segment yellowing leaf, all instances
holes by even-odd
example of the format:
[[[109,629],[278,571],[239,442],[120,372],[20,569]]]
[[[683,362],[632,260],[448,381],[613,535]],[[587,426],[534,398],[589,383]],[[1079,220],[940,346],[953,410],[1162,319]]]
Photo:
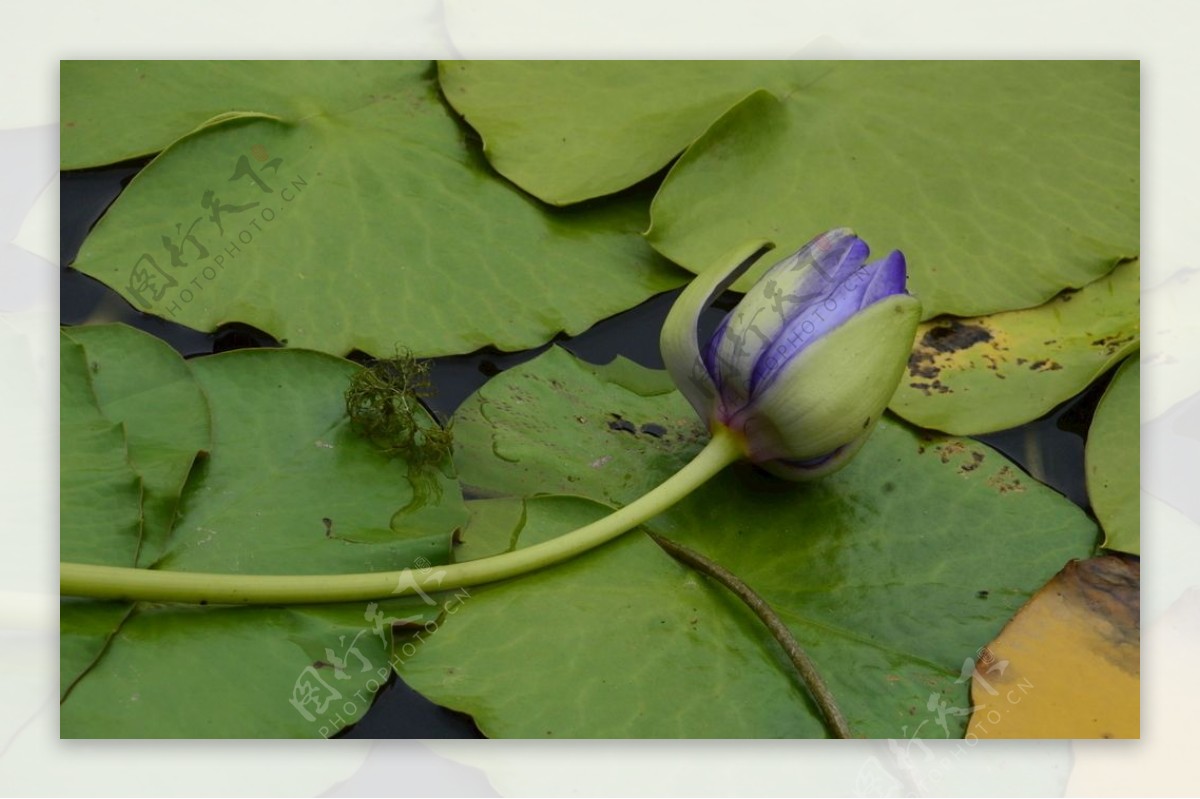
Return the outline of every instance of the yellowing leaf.
[[[964,436],[1006,429],[1039,417],[1077,393],[1139,346],[1139,261],[1133,260],[1116,267],[1111,273],[1077,291],[1065,292],[1052,300],[1034,308],[963,319],[934,319],[919,326],[906,374],[891,401],[890,409],[917,425]]]
[[[1023,607],[980,657],[973,676],[972,693],[973,711],[966,737],[993,738],[1139,738],[1140,654],[1139,599],[1140,569],[1138,560],[1115,556],[1107,556],[1071,562]]]

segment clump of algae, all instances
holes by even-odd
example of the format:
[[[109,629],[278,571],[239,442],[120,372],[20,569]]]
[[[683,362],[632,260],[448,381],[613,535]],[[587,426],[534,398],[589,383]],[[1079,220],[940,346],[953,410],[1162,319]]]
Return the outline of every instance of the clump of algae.
[[[409,350],[397,349],[394,358],[378,359],[353,374],[345,394],[345,402],[353,430],[388,456],[402,457],[407,464],[415,496],[409,506],[424,504],[431,492],[441,495],[437,475],[441,467],[449,465],[453,447],[453,436],[449,425],[443,427],[425,411],[421,401],[432,394],[428,363],[415,358]]]

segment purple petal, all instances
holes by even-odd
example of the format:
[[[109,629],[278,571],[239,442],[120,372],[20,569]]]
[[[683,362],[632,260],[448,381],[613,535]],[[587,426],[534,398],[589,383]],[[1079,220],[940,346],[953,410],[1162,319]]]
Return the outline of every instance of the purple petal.
[[[721,321],[701,353],[704,366],[715,385],[720,386],[721,382],[719,365],[717,359],[717,354],[720,343],[723,338],[733,313],[728,313]]]
[[[861,267],[869,253],[869,247],[848,228],[838,228],[818,236],[767,270],[732,312],[728,323],[719,330],[706,350],[705,364],[713,378],[726,408],[732,410],[744,405],[750,396],[753,370],[770,344],[790,321],[812,303],[821,299]]]
[[[764,351],[755,365],[750,380],[751,395],[764,388],[783,367],[812,343],[850,318],[860,310],[862,297],[868,287],[872,275],[864,268],[856,271],[841,284],[822,297],[810,303],[786,325]]]
[[[766,294],[765,300],[772,298],[770,280],[787,287],[786,301],[791,304],[792,311],[801,307],[808,301],[822,297],[833,287],[839,285],[864,263],[869,253],[869,246],[848,228],[838,228],[817,236],[791,255],[770,268],[755,285],[761,288],[758,294]]]
[[[876,270],[864,294],[861,307],[865,308],[889,296],[906,293],[906,263],[904,255],[899,251],[893,251],[883,259],[868,265],[863,269],[870,270]]]
[[[766,388],[783,367],[820,337],[835,329],[864,308],[889,296],[905,292],[906,263],[902,253],[894,251],[884,259],[871,263],[852,273],[839,285],[820,299],[812,302],[790,321],[762,353],[751,374],[750,387],[751,396]]]

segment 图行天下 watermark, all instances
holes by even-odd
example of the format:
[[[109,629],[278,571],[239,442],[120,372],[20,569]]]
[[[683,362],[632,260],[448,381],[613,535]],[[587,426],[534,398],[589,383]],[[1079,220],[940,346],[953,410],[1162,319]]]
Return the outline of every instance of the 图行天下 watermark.
[[[142,310],[173,318],[208,289],[227,268],[246,256],[259,237],[284,216],[310,186],[305,176],[284,171],[284,158],[270,154],[263,146],[257,145],[235,158],[227,185],[197,189],[195,216],[175,223],[160,235],[158,243],[140,254],[130,269],[125,287],[126,292]]]
[[[405,572],[399,579],[394,594],[410,590],[429,608],[438,607],[437,618],[429,619],[427,610],[420,614],[400,617],[388,615],[376,601],[366,605],[362,619],[371,626],[364,626],[347,642],[348,635],[339,635],[337,647],[325,647],[323,658],[306,666],[297,677],[293,685],[289,702],[306,721],[318,725],[319,735],[327,738],[355,721],[370,705],[375,695],[390,677],[393,670],[415,655],[427,636],[435,634],[446,617],[455,614],[471,594],[463,587],[439,601],[430,595],[426,589],[438,590],[446,572],[435,568],[425,558],[417,558],[414,570]],[[373,660],[358,645],[365,635],[368,641],[378,637],[382,652],[376,652]],[[407,632],[406,640],[398,647],[393,646],[393,631]]]

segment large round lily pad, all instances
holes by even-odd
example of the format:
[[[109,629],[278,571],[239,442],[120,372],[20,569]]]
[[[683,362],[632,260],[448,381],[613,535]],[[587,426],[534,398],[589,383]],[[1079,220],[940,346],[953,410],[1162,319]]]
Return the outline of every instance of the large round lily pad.
[[[125,149],[164,149],[134,179],[86,239],[73,266],[119,291],[136,308],[207,332],[232,321],[254,325],[293,347],[309,347],[340,355],[356,349],[387,357],[400,345],[420,355],[460,353],[491,345],[509,351],[540,345],[561,331],[571,334],[685,281],[686,275],[652,251],[639,234],[647,225],[648,193],[636,192],[576,209],[550,210],[493,174],[473,138],[442,102],[430,66],[367,61],[352,68],[320,62],[278,64],[270,73],[273,84],[289,87],[287,102],[256,84],[261,71],[193,62],[136,66],[137,81],[127,62],[98,62],[74,67],[64,78],[63,118],[78,121],[90,139],[137,140]],[[204,84],[196,99],[181,89]],[[163,96],[163,85],[177,85],[179,93]],[[98,98],[79,87],[101,87]],[[131,133],[145,123],[150,133]]]
[[[850,225],[880,256],[896,248],[907,255],[911,289],[922,301],[926,318],[945,313],[970,316],[1038,305],[1065,288],[1079,288],[1139,252],[1138,69],[1130,62],[868,62],[843,62],[810,87],[781,98],[765,91],[753,94],[714,124],[675,164],[654,201],[649,242],[671,259],[697,272],[741,242],[767,238],[789,253],[820,231]]]
[[[1027,598],[1069,560],[1093,552],[1097,529],[1076,506],[1030,479],[998,453],[971,440],[921,435],[886,417],[856,459],[842,471],[814,484],[792,485],[735,465],[648,526],[703,553],[737,574],[773,604],[816,661],[857,735],[870,737],[957,736],[965,730],[968,683],[961,670]],[[432,700],[472,714],[487,734],[501,736],[659,736],[744,737],[822,735],[823,727],[781,653],[742,606],[707,581],[675,564],[638,531],[569,563],[501,584],[476,588],[397,668],[404,679]],[[611,506],[628,502],[676,470],[702,445],[689,405],[647,371],[623,362],[612,368],[585,366],[557,349],[491,380],[454,418],[463,446],[455,456],[464,479],[502,504],[478,514],[462,535],[477,555],[537,541],[595,516],[576,500],[539,498],[566,491]],[[489,520],[505,532],[474,532]]]
[[[126,429],[138,463],[169,496],[161,479],[212,415],[213,441],[177,496],[178,511],[154,568],[253,574],[367,571],[432,566],[449,560],[453,531],[467,518],[456,481],[435,472],[440,490],[423,494],[426,504],[406,510],[415,496],[404,460],[385,456],[350,430],[342,396],[356,365],[325,354],[292,350],[245,350],[186,363],[164,357],[140,334],[115,328],[71,333],[89,342],[87,351],[63,335],[63,444],[73,453],[92,440],[82,433]],[[64,737],[315,737],[332,735],[365,713],[376,690],[390,675],[391,624],[430,622],[440,610],[434,599],[417,598],[377,602],[281,608],[232,608],[64,599],[61,610],[63,633],[61,730]],[[133,566],[143,499],[123,447],[106,443],[103,452],[126,463],[120,479],[99,480],[99,460],[72,455],[63,459],[62,550],[65,559]],[[109,420],[88,393],[92,372],[106,382],[104,411],[123,415],[120,426]],[[142,413],[130,413],[138,395],[138,370],[122,360],[142,356]],[[159,402],[162,397],[188,398],[195,391],[208,399],[208,407]],[[154,446],[156,436],[169,443],[171,426],[178,425],[177,447]],[[86,495],[71,488],[77,484],[91,484]]]
[[[850,225],[880,254],[899,248],[908,256],[913,285],[929,317],[944,313],[969,316],[1038,305],[1066,287],[1077,288],[1109,271],[1118,260],[1139,254],[1139,71],[1136,61],[787,61],[763,62],[450,62],[439,65],[446,96],[483,137],[492,164],[522,187],[550,202],[563,203],[613,192],[650,175],[682,151],[655,199],[649,241],[667,257],[697,272],[742,242],[767,238],[786,253],[823,230]]]

